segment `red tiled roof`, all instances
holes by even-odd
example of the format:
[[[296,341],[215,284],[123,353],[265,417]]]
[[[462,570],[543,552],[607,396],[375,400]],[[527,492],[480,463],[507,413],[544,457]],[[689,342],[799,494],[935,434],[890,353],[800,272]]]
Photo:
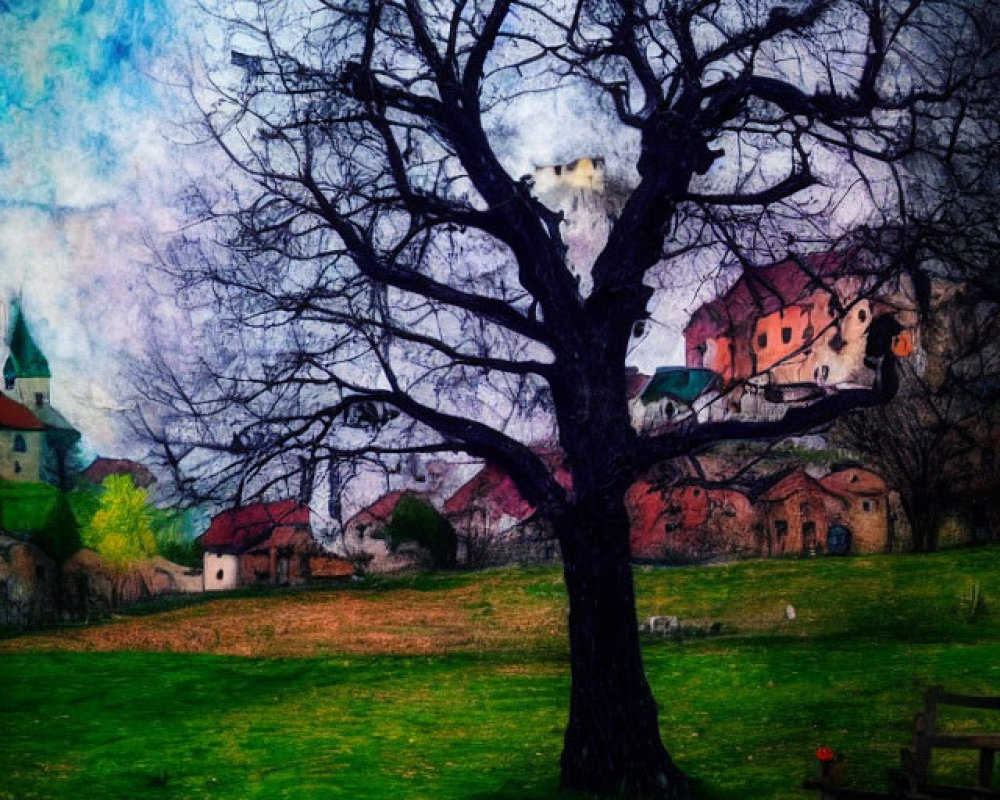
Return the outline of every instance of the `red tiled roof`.
[[[0,394],[0,428],[19,430],[43,430],[45,426],[29,409],[4,395]]]
[[[444,503],[445,514],[461,514],[473,507],[486,505],[506,515],[519,519],[525,519],[533,513],[534,508],[522,499],[511,478],[499,467],[488,462],[478,473]]]
[[[345,522],[345,527],[361,522],[373,523],[371,522],[384,523],[389,521],[400,500],[407,495],[426,501],[428,497],[423,493],[410,490],[394,490],[382,496],[372,504],[358,512]]]
[[[146,488],[156,482],[156,478],[149,469],[140,463],[126,459],[115,459],[99,457],[81,474],[83,478],[90,483],[100,485],[109,475],[130,475],[135,485],[140,488]]]
[[[887,491],[885,481],[875,473],[862,468],[850,467],[833,472],[820,479],[821,485],[829,491],[839,494],[851,494],[869,496],[883,495]]]
[[[762,316],[766,316],[806,298],[824,285],[815,279],[846,274],[845,257],[840,253],[809,254],[801,258],[805,268],[798,261],[790,259],[771,266],[745,270],[735,284],[723,295],[700,307],[693,315],[685,331],[689,344],[731,333],[735,329]]]
[[[803,469],[799,468],[790,473],[779,480],[761,495],[761,499],[767,502],[780,502],[793,495],[805,492],[825,492],[824,487],[818,481],[807,474]]]
[[[503,514],[522,521],[535,513],[535,507],[523,499],[509,475],[497,465],[487,462],[482,469],[444,503],[445,514],[460,515],[475,507],[488,507],[498,515]],[[540,449],[535,451],[553,471],[556,481],[565,488],[571,488],[571,476],[562,464],[562,453],[556,449]]]
[[[259,503],[225,511],[215,517],[206,532],[198,538],[203,549],[238,554],[244,552],[271,534],[278,525],[296,526],[309,526],[310,516],[308,507],[300,505],[295,499],[272,503]]]
[[[311,545],[312,537],[300,527],[289,525],[281,525],[273,529],[273,531],[262,543],[270,547],[286,547],[294,545],[303,539],[303,537],[307,537]]]

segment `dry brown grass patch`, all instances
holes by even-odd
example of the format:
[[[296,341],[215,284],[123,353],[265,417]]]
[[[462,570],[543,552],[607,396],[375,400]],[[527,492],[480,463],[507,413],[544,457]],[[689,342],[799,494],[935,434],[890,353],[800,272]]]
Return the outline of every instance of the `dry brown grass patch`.
[[[140,617],[124,617],[91,627],[30,634],[0,642],[0,653],[33,650],[109,651],[126,650],[207,653],[242,656],[299,657],[327,653],[362,655],[413,655],[486,650],[537,645],[563,631],[563,611],[549,602],[493,595],[488,586],[472,585],[432,592],[401,590],[382,592],[331,591],[246,598],[224,598],[194,607]]]

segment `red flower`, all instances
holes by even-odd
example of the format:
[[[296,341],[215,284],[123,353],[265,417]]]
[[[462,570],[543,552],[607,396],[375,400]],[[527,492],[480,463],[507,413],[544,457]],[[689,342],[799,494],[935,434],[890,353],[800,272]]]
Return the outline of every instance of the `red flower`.
[[[834,760],[835,756],[834,752],[830,747],[822,746],[817,749],[815,754],[818,760],[822,762],[828,762]]]

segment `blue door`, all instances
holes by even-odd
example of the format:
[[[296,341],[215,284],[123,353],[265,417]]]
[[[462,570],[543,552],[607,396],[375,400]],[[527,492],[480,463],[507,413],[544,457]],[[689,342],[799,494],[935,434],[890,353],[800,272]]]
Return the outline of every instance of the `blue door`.
[[[836,524],[829,528],[827,536],[827,552],[831,555],[846,555],[850,552],[851,536],[850,531],[842,525]]]

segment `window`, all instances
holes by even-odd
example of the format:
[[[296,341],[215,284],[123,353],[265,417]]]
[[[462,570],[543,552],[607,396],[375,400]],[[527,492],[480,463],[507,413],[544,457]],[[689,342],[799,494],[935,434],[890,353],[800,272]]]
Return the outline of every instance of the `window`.
[[[803,331],[802,336],[803,341],[812,339],[815,333],[812,325],[808,325]]]
[[[220,581],[223,580],[224,574],[224,570],[221,569],[216,572],[216,580]]]
[[[700,490],[698,489],[694,489],[693,494],[694,497],[699,497],[700,495]]]
[[[27,447],[25,438],[19,434],[14,437],[13,448],[15,452],[23,453],[27,453]]]
[[[816,546],[816,525],[814,521],[805,521],[802,526],[802,546],[804,552],[808,552],[813,551]]]
[[[18,474],[22,472],[22,468],[20,462],[15,460],[14,464],[14,468],[15,474]]]
[[[13,389],[15,385],[16,379],[14,376],[5,376],[5,389],[9,391]]]
[[[821,369],[821,379],[825,381],[828,379],[830,370],[828,365],[823,365]]]
[[[867,318],[867,314],[865,310],[861,309],[858,313],[858,317],[859,321],[864,322],[865,322]]]
[[[767,336],[766,332],[758,335],[757,341],[758,347],[762,348],[766,348],[767,344]]]
[[[775,533],[779,542],[783,542],[787,535],[788,529],[788,524],[787,520],[775,520]]]
[[[45,393],[35,392],[35,401],[36,407],[40,407],[44,406],[45,402]]]
[[[863,511],[868,512],[872,510],[871,502],[867,500],[866,500],[862,502]]]
[[[791,327],[782,327],[781,333],[782,343],[786,344],[790,343],[792,336],[792,331]]]

